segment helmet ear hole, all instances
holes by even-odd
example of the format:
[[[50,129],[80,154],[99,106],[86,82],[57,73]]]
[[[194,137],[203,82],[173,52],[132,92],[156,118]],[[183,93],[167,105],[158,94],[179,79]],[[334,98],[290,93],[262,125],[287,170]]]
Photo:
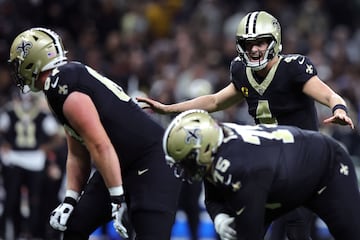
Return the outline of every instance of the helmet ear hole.
[[[204,149],[201,155],[212,156],[212,152],[210,151],[212,151],[211,146],[212,145],[208,144],[204,147]],[[209,160],[208,159],[204,159],[200,158],[198,160],[198,164],[203,165],[204,165],[208,164]]]
[[[206,147],[204,152],[208,152],[210,150],[210,146],[209,143]]]
[[[211,152],[211,148],[210,144],[207,144],[204,150],[204,154],[208,154],[209,152],[210,150]]]
[[[27,70],[31,69],[32,68],[34,64],[32,63],[28,64],[25,68]]]

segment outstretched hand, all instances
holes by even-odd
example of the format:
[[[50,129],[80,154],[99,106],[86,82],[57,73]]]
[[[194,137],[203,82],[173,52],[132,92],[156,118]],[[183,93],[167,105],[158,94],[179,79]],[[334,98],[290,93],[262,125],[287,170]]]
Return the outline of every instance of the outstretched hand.
[[[151,109],[155,112],[161,114],[165,114],[167,113],[165,109],[166,105],[152,99],[145,97],[136,97],[136,100],[139,102],[145,103],[145,105],[141,108],[146,109],[150,108]]]
[[[334,115],[328,118],[323,121],[324,124],[332,123],[342,125],[348,125],[353,129],[354,129],[354,125],[350,117],[343,113],[335,113]]]

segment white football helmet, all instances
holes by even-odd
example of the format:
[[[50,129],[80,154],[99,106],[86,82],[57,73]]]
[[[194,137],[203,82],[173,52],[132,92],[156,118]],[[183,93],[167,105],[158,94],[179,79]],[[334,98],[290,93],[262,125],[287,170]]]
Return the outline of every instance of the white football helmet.
[[[221,128],[207,111],[194,109],[186,111],[175,117],[166,130],[163,139],[163,148],[166,155],[167,163],[174,168],[175,176],[189,182],[201,180],[212,163],[214,155],[216,152],[223,139],[223,133]]]
[[[58,34],[48,29],[42,28],[32,28],[19,34],[14,40],[10,49],[10,58],[8,61],[12,68],[13,73],[12,74],[17,86],[23,91],[26,84],[30,89],[30,90],[35,92],[40,90],[35,87],[35,83],[38,78],[40,72],[61,66],[67,62],[66,54],[61,39]]]
[[[246,66],[251,68],[256,71],[263,69],[267,64],[270,60],[280,53],[282,49],[281,38],[281,28],[279,23],[277,19],[268,13],[264,11],[256,11],[248,13],[244,18],[242,18],[237,28],[236,37],[236,49],[239,56]],[[260,39],[261,38],[268,39],[269,45],[265,53],[258,62],[251,62],[249,57],[249,53],[246,52],[245,45],[246,41],[251,41]]]

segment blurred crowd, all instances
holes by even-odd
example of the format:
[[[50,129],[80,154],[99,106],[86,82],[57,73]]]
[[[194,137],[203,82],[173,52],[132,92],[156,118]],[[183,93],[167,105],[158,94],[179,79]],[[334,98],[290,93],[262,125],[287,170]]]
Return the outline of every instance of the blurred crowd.
[[[297,53],[308,55],[317,67],[320,78],[348,99],[353,108],[356,122],[358,118],[360,87],[356,84],[360,77],[360,18],[357,13],[360,9],[360,3],[356,0],[343,1],[331,0],[309,0],[298,2],[279,0],[270,1],[252,0],[239,1],[235,0],[220,1],[216,0],[135,0],[131,1],[119,0],[66,0],[62,1],[48,0],[1,0],[0,5],[0,43],[1,73],[0,77],[1,104],[7,101],[8,89],[11,84],[4,65],[8,57],[9,47],[13,38],[21,31],[34,26],[49,27],[61,34],[69,59],[84,62],[122,85],[130,95],[144,94],[167,103],[179,101],[201,94],[218,90],[229,82],[229,63],[236,55],[234,38],[238,22],[248,11],[263,9],[268,11],[279,19],[282,27],[283,53]],[[227,111],[222,118],[232,121],[247,121],[246,111],[242,111],[237,108]]]
[[[132,96],[148,96],[164,103],[173,103],[219,90],[229,83],[229,68],[231,60],[236,57],[235,42],[236,27],[240,20],[248,11],[265,10],[279,19],[282,29],[283,53],[297,53],[309,56],[317,68],[319,77],[348,101],[354,123],[358,127],[360,117],[360,30],[360,1],[316,0],[293,1],[279,0],[225,0],[90,0],[0,0],[0,110],[4,111],[7,105],[14,100],[17,91],[6,66],[11,42],[17,34],[26,29],[37,26],[51,28],[61,35],[69,59],[83,62],[117,82]],[[344,127],[322,126],[322,131],[327,132],[345,144],[354,159],[360,159],[360,138],[358,130],[354,131]],[[252,118],[248,115],[246,103],[215,114],[218,120],[252,124]],[[328,109],[318,106],[319,121],[331,114]],[[166,125],[173,116],[152,115]]]

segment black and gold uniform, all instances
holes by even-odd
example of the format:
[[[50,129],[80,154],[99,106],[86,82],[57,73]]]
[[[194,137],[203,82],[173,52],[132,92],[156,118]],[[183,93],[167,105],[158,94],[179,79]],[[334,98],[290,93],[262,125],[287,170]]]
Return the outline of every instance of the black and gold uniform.
[[[74,91],[80,92],[89,96],[97,109],[101,122],[119,157],[122,173],[125,193],[130,215],[138,237],[145,236],[150,232],[157,232],[162,235],[157,239],[166,239],[170,237],[177,207],[177,199],[181,182],[174,178],[172,173],[165,163],[161,142],[164,129],[136,104],[116,83],[101,75],[89,67],[77,62],[70,62],[60,67],[55,69],[45,83],[44,89],[50,108],[64,127],[73,137],[82,142],[81,138],[72,127],[64,115],[63,106],[65,100]],[[110,197],[107,189],[99,173],[95,171],[67,224],[69,231],[81,232],[88,236],[97,228],[111,219]],[[109,206],[109,208],[103,208],[98,206]]]
[[[259,240],[264,238],[266,227],[277,218],[300,206],[308,208],[320,216],[326,223],[331,233],[335,239],[346,239],[353,240],[360,239],[360,208],[359,204],[360,196],[356,175],[352,161],[341,145],[331,138],[316,131],[302,130],[298,127],[269,125],[243,126],[229,123],[222,124],[224,138],[215,155],[211,170],[206,176],[205,183],[205,197],[207,209],[213,219],[219,213],[227,213],[235,218],[237,239],[244,239]]]
[[[301,55],[292,54],[288,55],[280,55],[279,60],[272,68],[265,78],[261,78],[254,72],[250,68],[245,66],[238,57],[234,59],[231,65],[231,79],[237,90],[241,91],[247,102],[249,114],[252,116],[256,123],[291,125],[310,130],[318,130],[319,125],[314,100],[307,95],[302,91],[304,84],[312,77],[317,75],[317,70],[308,57]],[[310,234],[312,221],[314,220],[314,215],[306,209],[299,208],[280,219],[273,225],[272,232],[272,239],[276,240],[284,237],[278,236],[283,234],[282,228],[287,224],[287,236],[293,239],[307,239]]]

